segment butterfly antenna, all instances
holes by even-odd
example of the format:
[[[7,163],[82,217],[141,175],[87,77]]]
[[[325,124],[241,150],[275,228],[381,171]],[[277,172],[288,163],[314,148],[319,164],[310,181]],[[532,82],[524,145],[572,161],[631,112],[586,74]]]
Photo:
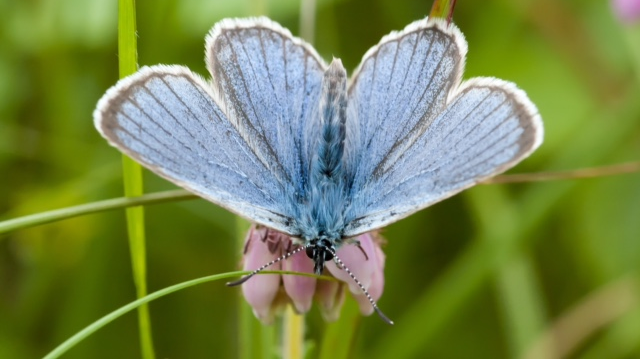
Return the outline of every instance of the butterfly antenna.
[[[395,323],[387,317],[379,308],[369,293],[362,284],[355,276],[345,265],[335,252],[329,249],[328,249],[332,254],[337,265],[345,271],[354,281],[358,285],[362,291],[366,296],[373,308],[377,313],[381,319],[390,325]]]
[[[296,249],[281,256],[269,262],[247,275],[236,281],[226,283],[227,286],[235,286],[240,285],[244,283],[252,277],[257,274],[261,272],[270,266],[288,258],[305,249],[305,246],[301,246]]]

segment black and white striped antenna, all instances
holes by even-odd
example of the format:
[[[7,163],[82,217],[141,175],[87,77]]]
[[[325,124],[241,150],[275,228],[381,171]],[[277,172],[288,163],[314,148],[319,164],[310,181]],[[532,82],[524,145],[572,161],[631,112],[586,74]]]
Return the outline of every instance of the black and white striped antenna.
[[[362,284],[349,269],[345,265],[340,259],[337,255],[335,251],[327,249],[332,253],[334,260],[338,267],[346,272],[354,281],[365,295],[372,306],[381,319],[390,325],[395,323],[387,317],[379,308],[369,293]]]
[[[365,295],[372,306],[381,319],[390,325],[394,324],[379,308],[367,290],[362,284],[337,255],[336,252],[328,248],[326,248],[332,255],[335,262],[339,268],[346,272],[359,287]],[[226,286],[237,286],[244,283],[255,275],[263,271],[270,266],[286,259],[307,248],[304,246],[300,246],[294,250],[283,255],[269,262],[236,281],[227,283]]]
[[[261,272],[270,266],[286,259],[305,249],[305,247],[301,246],[296,249],[281,256],[269,262],[257,269],[253,271],[249,274],[236,281],[226,283],[227,286],[235,286],[240,285],[244,283],[252,277],[257,274]]]

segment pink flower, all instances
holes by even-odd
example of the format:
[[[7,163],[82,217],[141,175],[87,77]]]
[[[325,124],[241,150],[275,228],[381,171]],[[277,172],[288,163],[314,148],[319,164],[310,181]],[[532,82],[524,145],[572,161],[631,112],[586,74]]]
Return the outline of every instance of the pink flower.
[[[331,275],[344,282],[326,281],[317,281],[317,278],[292,275],[262,275],[253,277],[242,284],[243,295],[253,309],[255,315],[264,323],[270,324],[287,303],[291,303],[299,314],[308,312],[312,305],[312,300],[316,299],[324,318],[330,322],[337,319],[344,300],[346,285],[357,301],[363,315],[370,315],[374,310],[367,297],[346,271],[342,270],[332,261],[327,261],[325,275]],[[368,291],[375,302],[383,294],[384,280],[383,272],[385,257],[380,247],[381,239],[372,232],[357,237],[361,247],[354,245],[345,245],[339,248],[336,254]],[[243,264],[243,270],[254,270],[297,248],[289,236],[268,228],[256,225],[251,227],[248,233],[245,246]],[[313,273],[314,263],[303,250],[286,259],[272,265],[265,270],[280,270]]]
[[[631,24],[639,22],[640,12],[640,0],[612,0],[611,5],[615,14],[622,22]]]

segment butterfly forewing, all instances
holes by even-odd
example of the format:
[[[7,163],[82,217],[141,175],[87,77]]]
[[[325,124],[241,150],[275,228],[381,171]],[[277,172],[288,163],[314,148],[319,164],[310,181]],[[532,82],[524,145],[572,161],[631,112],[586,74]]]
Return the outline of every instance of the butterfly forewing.
[[[454,33],[445,29],[440,22],[436,23],[423,20],[409,25],[403,32],[391,34],[383,38],[380,43],[366,54],[355,73],[350,86],[349,93],[348,145],[350,154],[358,154],[351,159],[349,168],[355,168],[353,191],[359,191],[373,181],[408,148],[443,109],[451,89],[460,82],[464,56],[466,49],[465,42]]]
[[[319,103],[324,63],[312,48],[298,39],[292,37],[289,31],[264,17],[250,21],[234,21],[224,20],[212,30],[207,40],[206,52],[209,69],[213,77],[212,83],[224,100],[229,118],[248,141],[265,166],[271,168],[274,176],[282,183],[301,196],[308,177],[312,152],[317,138],[318,128]]]

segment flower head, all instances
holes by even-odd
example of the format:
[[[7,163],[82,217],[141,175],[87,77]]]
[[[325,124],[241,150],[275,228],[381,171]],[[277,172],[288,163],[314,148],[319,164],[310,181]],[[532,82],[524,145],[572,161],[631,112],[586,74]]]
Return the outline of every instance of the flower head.
[[[634,24],[639,22],[640,12],[640,0],[611,0],[611,5],[615,14],[620,21],[630,24]]]
[[[329,321],[337,319],[344,300],[346,285],[358,302],[362,313],[369,316],[374,310],[367,297],[346,271],[340,268],[333,262],[326,262],[325,275],[330,275],[344,282],[324,281],[311,277],[292,275],[277,275],[271,274],[254,277],[242,284],[243,295],[252,307],[255,315],[264,323],[272,323],[276,314],[291,302],[297,312],[304,313],[310,310],[313,299],[316,299],[324,318]],[[338,249],[337,255],[353,274],[368,291],[375,302],[382,295],[384,284],[383,272],[385,257],[380,247],[380,238],[371,232],[357,237],[357,245],[345,245]],[[261,226],[255,225],[250,228],[246,241],[243,262],[243,270],[254,270],[297,248],[290,237],[277,231]],[[265,270],[280,270],[313,273],[315,265],[303,250],[283,260],[271,265]]]

